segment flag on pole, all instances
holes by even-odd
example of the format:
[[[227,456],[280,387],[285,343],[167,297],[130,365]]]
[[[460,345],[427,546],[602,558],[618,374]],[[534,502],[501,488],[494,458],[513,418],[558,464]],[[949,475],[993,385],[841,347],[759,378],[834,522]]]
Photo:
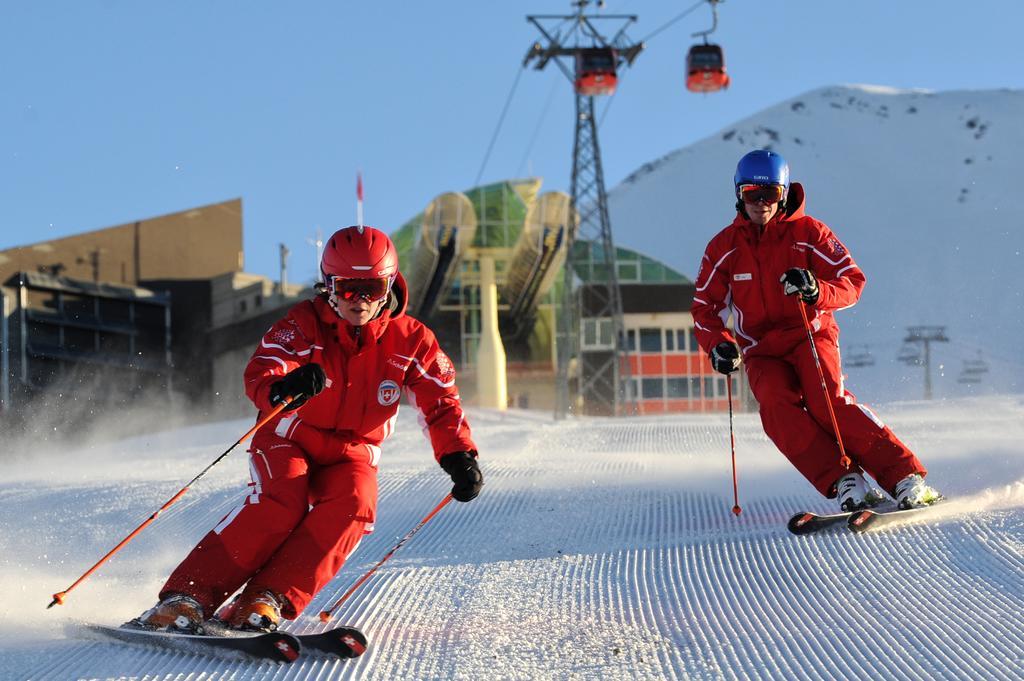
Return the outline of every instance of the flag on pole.
[[[361,171],[357,171],[357,185],[356,189],[357,197],[357,223],[360,230],[362,232],[363,224],[363,185]]]

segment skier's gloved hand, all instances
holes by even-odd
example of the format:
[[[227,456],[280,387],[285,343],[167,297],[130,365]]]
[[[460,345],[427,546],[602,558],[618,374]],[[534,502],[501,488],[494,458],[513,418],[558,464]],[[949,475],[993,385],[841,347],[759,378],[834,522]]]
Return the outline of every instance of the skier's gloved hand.
[[[476,452],[461,451],[444,455],[440,460],[440,465],[450,476],[454,484],[451,493],[454,499],[460,502],[468,502],[477,497],[483,485],[483,478],[476,457]]]
[[[798,294],[803,302],[809,305],[813,305],[817,300],[819,296],[819,288],[817,280],[814,274],[810,270],[799,268],[791,268],[784,273],[779,281],[784,285],[784,292],[786,296]]]
[[[710,356],[713,367],[717,372],[727,375],[738,370],[740,365],[740,356],[738,347],[735,343],[727,341],[722,341],[710,351]]]
[[[314,396],[323,390],[326,384],[326,376],[321,366],[316,363],[310,363],[291,371],[280,380],[271,385],[269,397],[271,406],[276,406],[289,397],[295,398],[284,411],[291,411],[303,405],[310,397]]]

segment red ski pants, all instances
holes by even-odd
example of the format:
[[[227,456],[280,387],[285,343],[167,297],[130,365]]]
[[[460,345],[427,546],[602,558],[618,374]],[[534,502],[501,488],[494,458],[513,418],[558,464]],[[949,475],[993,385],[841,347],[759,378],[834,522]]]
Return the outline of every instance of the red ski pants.
[[[840,463],[840,454],[826,400],[809,342],[802,342],[786,355],[775,357],[756,356],[744,359],[750,387],[760,406],[760,416],[766,434],[796,468],[820,493],[830,498],[836,496],[835,483],[848,472]],[[846,453],[853,461],[852,471],[865,471],[884,489],[891,494],[897,482],[911,473],[926,474],[925,468],[917,458],[869,408],[856,402],[854,395],[843,387],[837,332],[829,330],[814,337],[826,384]]]
[[[374,523],[377,497],[377,456],[366,446],[346,448],[345,460],[321,467],[311,462],[302,448],[269,432],[259,431],[250,450],[251,480],[247,496],[206,535],[169,577],[159,596],[180,592],[197,598],[207,616],[244,584],[251,591],[269,590],[287,599],[281,610],[284,618],[295,619],[318,592],[334,576]]]

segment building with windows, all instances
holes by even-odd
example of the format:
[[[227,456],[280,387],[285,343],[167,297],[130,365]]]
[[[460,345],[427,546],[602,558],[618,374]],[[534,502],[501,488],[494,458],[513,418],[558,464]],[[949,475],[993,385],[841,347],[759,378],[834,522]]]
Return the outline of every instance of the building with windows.
[[[186,406],[192,417],[223,417],[251,413],[251,405],[244,395],[241,371],[266,329],[309,289],[285,285],[242,271],[242,202],[237,199],[0,251],[0,409],[6,421],[35,413],[54,399],[86,405],[81,414],[95,413],[116,398],[128,406],[142,394],[160,399],[174,399]]]
[[[218,418],[246,413],[252,408],[243,395],[241,371],[263,332],[308,290],[242,272],[242,205],[238,199],[0,252],[0,335],[0,407],[6,418],[18,410],[30,414],[50,392],[90,401],[119,394],[129,400],[145,384],[147,395],[174,394],[198,417]],[[463,398],[471,405],[475,399],[475,360],[481,336],[480,258],[495,260],[501,333],[505,348],[509,399],[514,407],[554,410],[560,311],[565,262],[569,260],[580,283],[579,361],[570,370],[570,379],[586,376],[589,363],[602,364],[612,350],[611,321],[592,315],[587,285],[607,276],[598,244],[576,240],[571,259],[564,250],[574,221],[565,192],[541,192],[541,180],[529,177],[443,194],[393,234],[417,315],[429,323],[460,370]],[[655,258],[626,248],[617,248],[615,267],[621,287],[633,393],[638,414],[721,411],[727,408],[725,378],[712,372],[707,358],[696,346],[690,313],[693,283]],[[746,394],[742,382],[735,383],[734,396]],[[590,413],[585,404],[577,403],[575,413]],[[107,391],[95,391],[95,380],[103,381]]]
[[[639,411],[643,414],[670,412],[706,412],[727,410],[728,406],[726,377],[713,371],[707,356],[697,344],[689,308],[694,292],[693,283],[682,284],[655,284],[635,283],[622,285],[624,320],[631,365],[630,370]],[[745,391],[744,377],[738,373],[732,375],[734,403],[738,403]]]
[[[511,405],[540,409],[555,408],[556,346],[565,254],[544,256],[542,248],[523,249],[523,241],[533,224],[550,222],[539,216],[538,204],[553,205],[558,192],[540,193],[541,179],[531,178],[493,183],[459,194],[474,211],[468,216],[465,209],[445,212],[437,203],[443,195],[392,235],[414,299],[423,300],[417,288],[435,286],[439,280],[447,282],[433,305],[416,313],[434,329],[442,345],[461,371],[460,389],[468,403],[473,402],[476,349],[480,338],[480,257],[494,259],[499,293],[499,318],[507,357],[507,380]],[[694,288],[688,278],[649,256],[622,247],[616,248],[616,271],[621,288],[632,381],[638,413],[713,412],[728,409],[726,378],[712,371],[707,357],[696,345],[690,312]],[[593,309],[587,284],[607,277],[599,244],[577,240],[573,245],[574,273],[582,283],[580,290],[579,365],[569,371],[578,376],[591,362],[598,363],[612,352],[611,321],[587,315]],[[741,375],[733,375],[734,406],[741,408],[746,392]],[[527,287],[535,298],[528,307],[518,302]],[[557,241],[550,229],[529,239]],[[447,271],[432,277],[424,261]],[[462,198],[445,200],[450,205],[463,204]],[[586,413],[586,405],[576,405],[578,413]]]
[[[3,342],[0,352],[4,371],[0,383],[0,407],[10,420],[9,406],[35,400],[32,411],[23,410],[17,415],[25,419],[49,406],[58,423],[73,426],[86,406],[94,412],[122,408],[147,393],[169,396],[171,388],[171,296],[136,287],[85,282],[38,272],[20,272],[4,282],[13,295],[5,294],[1,321]],[[8,311],[8,298],[13,301]]]

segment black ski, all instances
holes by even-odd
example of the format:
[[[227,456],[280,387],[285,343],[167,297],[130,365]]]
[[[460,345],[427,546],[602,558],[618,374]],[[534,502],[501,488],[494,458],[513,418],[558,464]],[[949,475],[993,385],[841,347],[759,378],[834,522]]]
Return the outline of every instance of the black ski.
[[[905,521],[928,512],[936,508],[938,504],[908,509],[900,509],[884,511],[872,510],[863,510],[851,515],[848,521],[848,528],[855,533],[863,533],[879,529],[883,527]]]
[[[323,632],[315,634],[295,634],[300,641],[304,652],[314,654],[334,656],[348,659],[357,657],[363,654],[368,646],[367,638],[359,629],[352,627],[346,627],[342,626]]]
[[[119,641],[134,644],[148,645],[188,652],[228,655],[232,654],[291,663],[300,656],[302,645],[296,636],[283,632],[225,635],[205,635],[189,634],[124,627],[114,627],[95,624],[84,625],[89,630]]]
[[[801,535],[810,534],[848,521],[852,513],[846,512],[823,515],[810,512],[801,512],[794,515],[787,523],[787,527],[792,534]]]

